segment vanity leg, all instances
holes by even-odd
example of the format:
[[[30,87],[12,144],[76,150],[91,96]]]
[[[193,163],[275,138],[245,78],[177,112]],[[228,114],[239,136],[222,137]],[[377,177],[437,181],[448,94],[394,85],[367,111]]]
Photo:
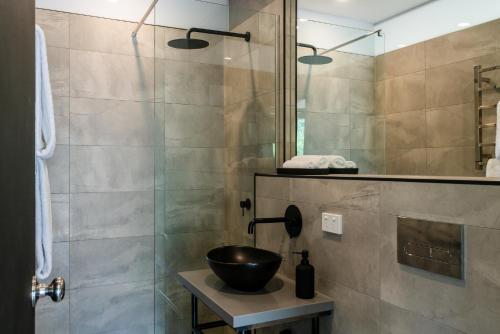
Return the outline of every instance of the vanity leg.
[[[318,334],[320,333],[320,329],[319,322],[320,318],[318,317],[314,317],[312,320],[312,334]]]
[[[197,298],[193,293],[191,296],[191,308],[192,332],[193,334],[197,334],[198,333],[197,329],[198,325],[198,302]]]

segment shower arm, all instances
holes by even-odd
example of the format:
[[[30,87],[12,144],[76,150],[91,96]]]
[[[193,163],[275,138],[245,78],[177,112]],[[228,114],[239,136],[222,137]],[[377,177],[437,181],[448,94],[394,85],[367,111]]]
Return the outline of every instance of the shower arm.
[[[133,32],[132,33],[132,38],[135,39],[136,39],[137,35],[138,32],[144,23],[147,18],[155,7],[159,0],[154,0],[151,4],[150,6],[137,25],[137,26]]]
[[[321,53],[321,55],[325,55],[325,54],[336,50],[353,43],[357,41],[361,40],[375,34],[377,34],[378,38],[382,36],[381,32],[383,31],[380,29],[368,33],[346,42],[329,49]]]
[[[312,49],[314,53],[314,55],[317,55],[317,48],[314,46],[310,44],[302,43],[301,43],[296,44],[300,47],[303,47]]]
[[[191,34],[194,33],[202,33],[216,35],[234,37],[241,38],[245,39],[245,41],[249,42],[251,37],[251,36],[250,32],[242,33],[228,32],[209,29],[197,28],[190,28],[187,33],[187,39],[191,39]]]

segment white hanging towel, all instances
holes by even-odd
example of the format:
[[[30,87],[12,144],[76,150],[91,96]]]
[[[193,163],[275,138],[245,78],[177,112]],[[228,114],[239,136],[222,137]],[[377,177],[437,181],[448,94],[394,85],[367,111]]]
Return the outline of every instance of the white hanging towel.
[[[42,29],[37,24],[35,27],[35,36],[36,88],[35,111],[35,194],[36,214],[35,218],[36,230],[35,236],[36,240],[35,248],[36,250],[36,276],[40,279],[45,279],[50,275],[52,268],[52,226],[51,193],[47,166],[45,161],[51,158],[54,152],[56,144],[54,112],[47,60],[47,55],[45,37]]]

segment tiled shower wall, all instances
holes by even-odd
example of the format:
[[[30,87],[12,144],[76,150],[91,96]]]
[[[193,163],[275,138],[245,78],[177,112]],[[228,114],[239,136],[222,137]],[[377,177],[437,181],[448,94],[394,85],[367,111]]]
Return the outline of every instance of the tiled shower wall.
[[[384,117],[376,113],[375,106],[374,87],[375,57],[335,51],[331,53],[333,60],[330,64],[315,67],[297,62],[297,126],[301,134],[297,136],[298,144],[303,150],[302,154],[337,154],[357,162],[362,173],[383,174],[385,170],[384,156],[385,140]],[[308,48],[298,47],[298,57],[309,55],[312,51]]]
[[[386,162],[388,174],[406,174],[464,176],[485,175],[474,170],[475,157],[474,152],[475,139],[474,100],[473,86],[474,78],[473,66],[479,64],[485,67],[500,64],[500,19],[449,34],[376,57],[376,94],[377,112],[386,116]],[[485,91],[484,104],[497,103],[500,98],[499,92]],[[499,70],[484,75],[495,78],[497,84],[500,78]],[[486,142],[494,139],[492,129],[486,129]],[[486,120],[496,118],[492,109]]]
[[[257,228],[257,246],[281,253],[285,258],[281,272],[294,280],[296,266],[300,259],[290,252],[304,249],[310,250],[311,263],[315,266],[317,289],[334,299],[334,317],[322,319],[322,333],[349,334],[418,334],[497,334],[500,327],[500,231],[499,208],[500,187],[496,186],[378,181],[292,178],[276,177],[256,177],[256,214],[262,217],[281,216],[289,204],[297,204],[303,215],[303,231],[298,238],[290,240],[281,224],[262,225]],[[465,281],[460,281],[398,264],[396,253],[396,223],[398,215],[465,225]],[[343,236],[337,236],[321,231],[321,212],[343,214]]]
[[[154,32],[152,26],[144,26],[139,35],[137,44],[131,43],[130,34],[134,27],[131,23],[37,9],[37,22],[45,31],[47,40],[49,67],[55,105],[58,144],[54,156],[49,162],[54,218],[54,265],[53,276],[64,276],[67,284],[67,295],[62,303],[55,304],[47,299],[40,302],[36,310],[37,333],[149,333],[153,331],[154,303],[153,291],[154,177],[153,127],[154,123]]]

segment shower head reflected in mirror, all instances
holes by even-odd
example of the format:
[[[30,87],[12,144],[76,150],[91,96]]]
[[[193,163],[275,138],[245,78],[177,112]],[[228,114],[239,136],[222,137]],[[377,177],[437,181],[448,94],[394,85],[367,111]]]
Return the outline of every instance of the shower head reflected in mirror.
[[[312,49],[313,51],[313,55],[309,55],[303,56],[299,58],[298,59],[299,62],[308,65],[323,65],[331,63],[334,60],[330,57],[319,55],[317,54],[317,50],[315,46],[309,44],[299,43],[298,42],[298,46]]]
[[[208,47],[210,45],[209,42],[201,39],[197,39],[191,38],[191,33],[202,33],[223,36],[235,37],[245,39],[245,41],[249,42],[251,37],[250,31],[243,34],[239,33],[230,32],[198,28],[191,28],[187,33],[186,38],[180,39],[175,39],[168,42],[168,46],[178,49],[200,49]]]

